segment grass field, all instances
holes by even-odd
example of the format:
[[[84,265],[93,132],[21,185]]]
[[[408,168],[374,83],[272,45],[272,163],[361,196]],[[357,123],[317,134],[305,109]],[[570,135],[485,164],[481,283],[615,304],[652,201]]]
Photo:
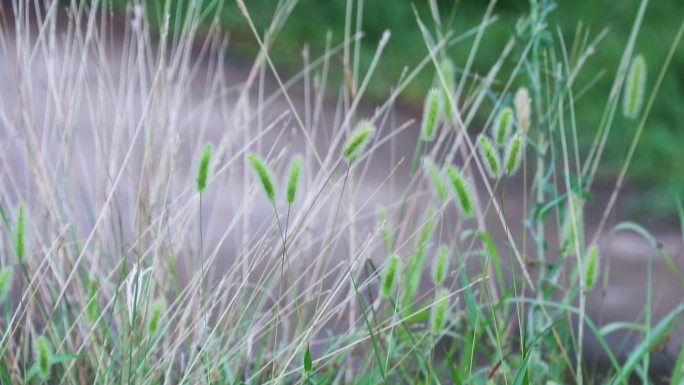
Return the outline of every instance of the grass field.
[[[554,2],[507,3],[482,9],[463,2],[466,18],[447,4],[427,1],[413,13],[400,7],[387,10],[372,2],[332,3],[313,12],[320,2],[282,0],[270,11],[257,2],[164,2],[158,3],[38,0],[12,3],[1,30],[0,163],[0,383],[97,384],[664,384],[681,385],[684,380],[682,236],[676,235],[676,255],[637,221],[621,221],[619,199],[626,182],[643,163],[641,149],[653,145],[652,126],[680,99],[671,80],[682,58],[684,23],[680,21],[646,50],[653,13],[675,3],[619,3],[602,25],[624,13],[624,32],[604,36],[602,27],[565,31],[582,18],[574,8],[557,21]],[[613,238],[626,233],[647,245],[637,265],[612,253]],[[254,58],[243,72],[227,67],[226,43]],[[613,283],[632,269],[642,273],[630,286],[644,288],[637,296],[626,296]],[[607,312],[607,297],[638,310],[633,318]],[[593,191],[604,170],[611,170],[607,193],[596,203]],[[322,19],[327,14],[334,34],[326,44]],[[309,54],[300,57],[302,36],[312,36]],[[362,40],[357,21],[375,17]],[[415,113],[407,114],[405,100],[418,101]],[[677,179],[677,171],[656,165],[668,178]],[[660,187],[649,174],[650,192]],[[684,209],[675,205],[681,223]]]
[[[384,1],[363,1],[348,8],[345,0],[324,1],[300,0],[293,8],[277,35],[277,43],[270,48],[271,58],[281,69],[292,74],[302,67],[302,51],[307,47],[310,57],[324,53],[328,32],[333,43],[342,41],[347,27],[353,31],[362,30],[364,35],[353,64],[358,71],[365,71],[372,60],[376,42],[385,29],[390,29],[394,37],[385,50],[381,64],[382,68],[368,88],[367,97],[382,101],[405,67],[415,66],[428,53],[415,21],[414,10],[423,18],[430,18],[430,8],[427,1],[398,1],[389,6]],[[577,125],[583,150],[590,146],[589,138],[596,132],[600,123],[606,96],[610,92],[625,40],[630,31],[640,0],[628,0],[608,3],[601,1],[582,0],[578,1],[547,1],[549,26],[546,39],[558,40],[597,39],[596,49],[584,64],[576,84],[583,92],[575,102],[582,107],[583,114],[577,116]],[[684,121],[684,112],[679,102],[684,96],[684,49],[676,52],[671,65],[673,69],[666,76],[648,123],[648,134],[643,137],[630,172],[631,180],[654,187],[651,196],[658,205],[635,205],[652,215],[669,214],[674,208],[673,193],[684,193],[684,157],[677,144],[684,142],[684,134],[678,122]],[[652,63],[663,63],[669,50],[667,41],[676,33],[684,13],[678,0],[659,0],[650,2],[634,50],[649,58]],[[516,30],[515,25],[529,8],[529,1],[498,1],[494,7],[496,18],[487,29],[472,66],[472,74],[483,74],[497,58],[507,39]],[[203,0],[209,16],[219,8],[218,22],[230,33],[229,43],[230,51],[244,57],[252,57],[259,50],[253,35],[234,2]],[[488,1],[436,1],[443,20],[442,29],[462,34],[478,25],[488,6]],[[427,69],[420,73],[401,95],[403,101],[414,106],[419,105],[424,94],[434,81],[434,74]],[[271,23],[278,2],[267,0],[253,0],[248,3],[256,29],[263,32]],[[599,172],[602,177],[609,177],[624,160],[625,152],[618,134],[607,143],[605,160]],[[460,69],[466,64],[470,47],[475,37],[471,35],[444,50]],[[513,65],[505,62],[492,92],[497,92],[513,71]],[[618,121],[622,131],[633,133],[634,127],[627,121]],[[523,71],[513,81],[523,85],[531,79]],[[330,76],[333,81],[341,81],[343,71],[333,71]],[[657,77],[656,66],[651,66],[648,73],[651,78]],[[475,123],[484,124],[487,115],[480,115]],[[336,58],[331,64],[340,65],[344,58]],[[171,10],[180,9],[177,2],[172,2]]]

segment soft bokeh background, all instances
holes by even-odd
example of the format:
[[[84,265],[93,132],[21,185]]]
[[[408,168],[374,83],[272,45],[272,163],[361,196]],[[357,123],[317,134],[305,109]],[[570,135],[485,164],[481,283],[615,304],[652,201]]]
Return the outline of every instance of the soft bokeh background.
[[[684,126],[684,107],[684,47],[680,46],[664,81],[631,167],[629,178],[631,191],[640,191],[637,199],[628,200],[627,206],[656,216],[672,214],[676,195],[684,190]],[[579,27],[582,38],[586,35],[591,40],[608,29],[595,54],[586,64],[575,93],[596,80],[586,94],[576,101],[577,121],[584,149],[590,145],[600,121],[615,73],[641,0],[600,1],[592,0],[557,0],[550,17],[551,30],[556,32],[551,38],[557,42],[561,33],[568,47],[572,45]],[[361,30],[365,32],[361,48],[361,68],[368,66],[381,35],[388,28],[393,34],[369,90],[367,99],[383,100],[405,66],[413,66],[428,54],[419,31],[413,8],[430,28],[434,26],[427,1],[388,0],[364,0]],[[284,73],[291,73],[302,68],[302,50],[308,45],[312,59],[323,54],[327,31],[331,32],[333,44],[340,43],[344,38],[346,0],[300,0],[283,26],[271,51],[272,58]],[[635,50],[646,57],[648,64],[648,87],[652,87],[684,16],[683,0],[659,0],[650,2]],[[513,33],[515,23],[529,11],[529,2],[522,0],[500,0],[493,10],[498,20],[487,29],[475,60],[475,73],[485,73],[497,59],[501,49]],[[233,55],[250,60],[259,48],[242,15],[233,1],[226,1],[220,8],[222,26],[230,32],[229,50]],[[485,0],[437,0],[443,22],[458,35],[478,25],[490,2]],[[616,121],[599,174],[601,178],[610,179],[624,159],[627,141],[634,131],[634,126],[619,115]],[[432,83],[435,71],[428,67],[404,93],[402,101],[406,108],[418,110],[423,96]],[[259,30],[264,31],[270,24],[279,1],[271,0],[245,0]],[[449,53],[456,65],[462,67],[466,61],[474,38],[469,38],[450,48]],[[208,14],[212,14],[223,1],[205,0]],[[509,62],[499,79],[503,84],[513,64]],[[184,1],[174,0],[174,9],[182,12]],[[524,85],[528,80],[524,74],[515,81]],[[353,14],[356,20],[357,11],[354,7]]]

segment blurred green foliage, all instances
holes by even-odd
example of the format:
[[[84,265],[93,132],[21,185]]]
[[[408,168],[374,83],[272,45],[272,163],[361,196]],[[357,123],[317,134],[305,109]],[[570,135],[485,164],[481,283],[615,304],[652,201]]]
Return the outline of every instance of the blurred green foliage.
[[[585,66],[575,89],[576,94],[600,75],[589,91],[576,101],[577,123],[584,151],[588,148],[598,127],[615,74],[641,0],[600,1],[592,0],[556,0],[556,7],[549,19],[549,27],[555,42],[562,36],[567,47],[571,47],[579,24],[590,40],[607,28],[607,34]],[[684,109],[681,105],[684,100],[684,45],[680,45],[662,86],[631,168],[630,180],[655,186],[661,193],[684,192],[684,153],[679,147],[684,144]],[[362,23],[361,29],[364,33],[360,49],[360,68],[362,74],[370,63],[383,31],[390,29],[392,36],[366,96],[370,100],[382,100],[396,82],[405,66],[411,68],[427,55],[427,49],[419,30],[412,6],[434,34],[435,29],[427,0],[363,0]],[[271,50],[271,57],[282,70],[292,73],[303,67],[302,51],[307,45],[312,59],[324,53],[327,32],[331,32],[333,45],[343,42],[347,0],[300,0],[279,32]],[[648,63],[648,88],[650,92],[684,16],[682,0],[651,0],[636,46],[636,52],[644,55]],[[486,30],[474,63],[474,73],[486,73],[499,56],[502,48],[513,33],[516,22],[529,12],[529,2],[522,0],[500,0],[493,10],[498,20]],[[258,50],[258,46],[235,2],[230,0],[219,6],[219,0],[205,0],[208,15],[220,8],[220,22],[230,34],[229,47],[236,55],[252,57]],[[437,0],[444,28],[450,28],[458,35],[478,25],[481,21],[489,2],[485,0]],[[634,131],[633,124],[620,116],[615,122],[599,175],[611,176],[624,161],[627,145]],[[271,23],[276,7],[283,2],[273,0],[244,0],[258,30],[265,31]],[[433,80],[434,70],[428,66],[403,94],[403,100],[417,107]],[[465,64],[474,38],[468,38],[449,48],[448,54],[460,68]],[[514,63],[511,59],[500,75],[499,84],[506,82]],[[526,84],[528,80],[523,71],[516,84]],[[353,20],[357,20],[358,1],[354,1]],[[341,54],[332,62],[342,64]],[[560,56],[559,44],[555,44],[556,54]],[[182,9],[175,0],[173,9]]]

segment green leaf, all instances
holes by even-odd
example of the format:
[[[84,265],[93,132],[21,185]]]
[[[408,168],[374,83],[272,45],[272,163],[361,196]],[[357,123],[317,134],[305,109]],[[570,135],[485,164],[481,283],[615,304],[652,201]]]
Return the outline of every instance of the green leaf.
[[[304,359],[304,369],[306,373],[311,373],[312,371],[313,365],[312,358],[310,350],[310,348],[307,344],[307,348],[305,352]]]

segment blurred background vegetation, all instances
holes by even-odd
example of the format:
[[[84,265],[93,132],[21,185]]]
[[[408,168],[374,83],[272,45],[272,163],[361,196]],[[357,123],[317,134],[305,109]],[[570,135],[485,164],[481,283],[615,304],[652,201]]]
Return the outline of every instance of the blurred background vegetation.
[[[569,48],[580,23],[584,32],[589,31],[590,40],[607,28],[607,33],[586,65],[577,85],[576,92],[600,77],[588,92],[578,100],[575,108],[582,144],[586,150],[594,138],[615,73],[641,0],[600,1],[594,0],[557,0],[548,21],[555,42],[559,31]],[[651,214],[665,214],[672,208],[673,196],[684,191],[684,106],[684,46],[680,45],[662,87],[631,167],[629,180],[636,186],[647,186],[654,199],[639,199],[650,203],[646,207]],[[362,29],[365,33],[360,49],[360,63],[362,74],[370,62],[382,33],[389,28],[392,37],[369,89],[367,99],[372,102],[382,100],[396,82],[405,66],[413,67],[428,54],[414,15],[413,5],[427,26],[434,27],[427,0],[363,0]],[[343,41],[347,0],[299,0],[277,37],[271,51],[272,58],[282,71],[292,73],[303,68],[302,51],[307,45],[312,59],[324,53],[327,32],[331,32],[333,45]],[[651,0],[636,47],[636,52],[644,55],[648,63],[648,90],[652,87],[684,16],[682,0]],[[493,10],[498,20],[487,29],[474,63],[474,72],[485,74],[499,56],[502,48],[513,33],[516,22],[529,12],[529,2],[524,0],[500,0]],[[244,18],[233,1],[203,0],[206,4],[207,15],[220,11],[220,23],[230,33],[229,50],[234,56],[253,58],[258,50],[258,46]],[[437,0],[445,29],[447,25],[458,35],[478,25],[490,2],[486,0]],[[610,178],[625,158],[627,140],[624,135],[632,135],[634,126],[620,116],[616,120],[606,151],[600,176]],[[402,96],[402,103],[409,108],[419,109],[422,97],[433,82],[434,70],[428,66]],[[244,0],[258,29],[263,32],[271,23],[274,11],[280,2],[275,0]],[[448,53],[458,67],[462,67],[467,59],[474,38],[469,38],[449,48]],[[148,12],[153,15],[162,2],[147,0]],[[512,60],[498,78],[502,82],[506,81],[513,64]],[[182,12],[184,0],[170,0],[176,12]],[[528,80],[523,73],[516,81],[525,85]],[[354,1],[353,15],[356,19],[358,1]]]

